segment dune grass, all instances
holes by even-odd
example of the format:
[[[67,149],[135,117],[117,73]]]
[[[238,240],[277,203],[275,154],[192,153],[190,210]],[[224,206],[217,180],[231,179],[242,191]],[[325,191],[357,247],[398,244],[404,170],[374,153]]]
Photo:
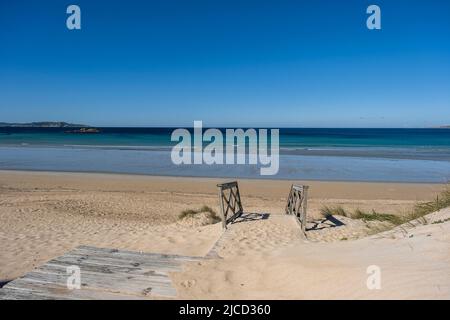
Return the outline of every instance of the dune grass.
[[[403,221],[402,217],[397,215],[384,213],[380,213],[373,210],[369,213],[363,211],[359,209],[358,209],[353,212],[352,218],[357,219],[361,219],[365,221],[384,221],[389,222],[394,225],[398,225],[403,223]]]
[[[438,195],[434,201],[427,202],[423,202],[415,205],[414,209],[409,215],[409,220],[413,220],[424,216],[428,214],[450,206],[450,185],[447,185],[446,189]]]
[[[321,214],[326,218],[333,215],[338,215],[343,216],[354,219],[358,219],[366,221],[386,221],[391,223],[397,225],[402,223],[402,217],[392,214],[380,213],[372,209],[370,213],[360,210],[362,209],[357,209],[352,212],[344,209],[340,206],[332,207],[324,206],[321,210]]]
[[[321,215],[325,218],[329,218],[328,217],[337,215],[349,217],[349,214],[345,209],[340,206],[330,206],[332,207],[327,206],[323,206],[320,210]]]
[[[443,223],[449,221],[450,221],[450,218],[445,218],[447,219],[443,219],[432,222],[432,224],[438,224]]]
[[[193,217],[198,214],[203,213],[208,213],[208,217],[211,219],[212,223],[216,223],[220,221],[221,221],[221,219],[217,214],[211,207],[204,205],[201,208],[196,210],[192,209],[184,210],[179,214],[179,218],[182,219],[189,217]]]
[[[427,223],[427,222],[424,216],[431,213],[450,206],[450,185],[447,185],[446,189],[437,196],[435,200],[427,202],[422,202],[415,205],[411,212],[403,216],[378,212],[372,209],[370,213],[357,209],[352,212],[346,210],[340,206],[331,207],[327,206],[322,207],[320,211],[323,217],[327,218],[333,215],[338,215],[348,217],[354,219],[360,219],[364,221],[375,221],[388,222],[395,226],[418,219],[423,223]]]

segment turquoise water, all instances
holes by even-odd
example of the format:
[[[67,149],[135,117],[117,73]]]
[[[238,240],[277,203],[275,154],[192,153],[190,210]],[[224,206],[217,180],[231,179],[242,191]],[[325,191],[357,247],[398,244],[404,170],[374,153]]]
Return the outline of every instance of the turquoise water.
[[[450,129],[318,129],[286,129],[280,129],[280,146],[284,148],[327,147],[401,147],[424,148],[450,148]],[[52,128],[0,128],[0,145],[18,145],[22,144],[39,145],[75,145],[120,146],[170,146],[174,144],[170,139],[170,134],[176,128],[101,128],[101,134],[69,134],[64,131],[68,129]]]
[[[298,180],[401,181],[408,182],[447,182],[450,178],[450,129],[280,129],[280,169],[277,175],[262,178]],[[59,128],[0,128],[0,169],[15,170],[40,170],[63,171],[131,173],[135,174],[228,177],[239,178],[260,178],[258,165],[185,165],[177,166],[171,163],[170,151],[175,142],[169,141],[173,128],[101,128],[100,134],[70,134]]]

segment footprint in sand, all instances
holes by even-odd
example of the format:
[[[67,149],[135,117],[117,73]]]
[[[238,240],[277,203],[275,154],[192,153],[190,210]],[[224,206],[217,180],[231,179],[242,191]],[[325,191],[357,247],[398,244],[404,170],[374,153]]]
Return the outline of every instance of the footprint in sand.
[[[184,280],[186,281],[182,281],[181,284],[183,287],[188,288],[189,288],[195,285],[196,284],[196,280]]]

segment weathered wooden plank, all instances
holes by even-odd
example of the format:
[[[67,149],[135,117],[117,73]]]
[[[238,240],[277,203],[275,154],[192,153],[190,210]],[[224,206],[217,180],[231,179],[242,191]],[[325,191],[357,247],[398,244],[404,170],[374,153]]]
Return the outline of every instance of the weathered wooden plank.
[[[101,291],[106,291],[115,293],[128,295],[147,296],[159,295],[164,296],[175,296],[176,292],[170,282],[165,283],[157,282],[140,277],[128,277],[121,275],[110,275],[106,276],[101,274],[87,274],[83,273],[81,276],[81,285],[82,289],[87,289]],[[66,282],[68,276],[64,274],[45,273],[34,271],[27,274],[22,278],[13,281],[6,286],[6,288],[26,288],[33,284],[51,285],[55,286],[64,292],[75,292],[75,290],[68,290]]]
[[[194,257],[175,255],[144,253],[122,250],[82,246],[75,249],[62,256],[53,259],[22,277],[6,284],[0,291],[0,299],[125,299],[148,298],[153,296],[176,297],[176,291],[167,272],[181,271],[182,262],[193,261],[199,261],[205,259],[204,257]],[[69,276],[67,272],[67,267],[77,265],[81,272],[81,289],[68,290],[66,282]]]
[[[120,261],[123,263],[129,262],[130,263],[140,263],[149,265],[153,265],[180,266],[183,261],[179,261],[167,259],[150,258],[142,257],[134,257],[123,255],[110,255],[106,253],[97,253],[99,254],[81,252],[77,251],[73,251],[65,254],[64,256],[70,257],[83,260],[88,258],[109,259],[115,261]]]
[[[140,274],[125,272],[118,271],[110,272],[104,272],[96,270],[91,269],[87,269],[85,265],[81,265],[80,268],[81,277],[83,278],[88,275],[92,276],[96,276],[100,278],[104,277],[107,278],[121,277],[125,279],[142,279],[142,281],[149,281],[153,283],[159,283],[162,285],[171,284],[170,278],[166,275],[152,275],[151,273],[147,274]],[[31,272],[33,273],[50,274],[58,274],[67,279],[68,275],[66,273],[66,266],[61,266],[49,264],[46,264]]]
[[[155,258],[163,260],[169,260],[173,261],[173,260],[182,262],[183,261],[199,261],[204,259],[204,257],[169,254],[154,253],[140,252],[125,250],[120,249],[100,248],[88,246],[79,246],[72,251],[81,252],[87,251],[88,252],[97,254],[102,253],[106,253],[115,256],[122,256],[132,258],[144,258],[153,259]]]
[[[86,285],[90,285],[97,282],[96,280],[112,287],[120,281],[124,280],[131,285],[135,282],[137,283],[138,287],[147,286],[150,284],[157,284],[162,286],[171,284],[171,280],[168,276],[162,277],[156,277],[140,275],[133,275],[126,273],[105,273],[85,271],[83,270],[83,266],[80,267],[82,283],[87,281]],[[23,278],[27,279],[34,277],[38,279],[41,278],[45,278],[49,280],[54,279],[56,280],[54,282],[66,283],[68,276],[63,268],[57,269],[45,265],[28,273]]]
[[[142,279],[136,279],[134,278],[128,279],[121,277],[99,277],[98,274],[84,274],[81,278],[81,286],[86,289],[106,289],[113,292],[119,292],[138,295],[146,295],[146,292],[157,287],[163,288],[164,287],[170,287],[170,283],[165,284],[157,283],[153,283],[153,281],[142,281]],[[34,272],[31,272],[25,277],[12,282],[7,288],[15,288],[19,283],[28,282],[49,283],[66,287],[67,276],[62,274],[58,274]]]
[[[120,259],[131,260],[156,261],[160,259],[163,261],[167,261],[175,263],[179,263],[175,259],[165,258],[160,258],[156,256],[149,256],[137,254],[120,252],[116,251],[110,252],[107,250],[96,250],[77,248],[73,250],[66,253],[68,255],[89,255],[103,257],[107,257]]]
[[[19,290],[6,288],[2,288],[1,290],[0,288],[0,300],[55,300],[55,298],[53,297],[47,296],[43,294],[41,295],[36,295],[29,291]]]
[[[136,260],[121,259],[117,257],[102,257],[91,255],[76,255],[68,254],[49,261],[49,263],[57,264],[60,262],[65,263],[69,263],[73,265],[80,265],[84,263],[102,266],[102,265],[107,266],[134,267],[138,267],[145,268],[150,270],[170,272],[171,271],[181,271],[181,264],[177,263],[167,263],[155,261],[145,261],[144,259]]]
[[[232,181],[230,182],[224,182],[226,183],[217,184],[217,188],[218,187],[222,189],[227,189],[232,188],[237,186],[237,181]]]
[[[148,268],[134,267],[126,267],[114,265],[105,265],[95,264],[84,262],[81,266],[83,272],[95,272],[108,274],[111,273],[126,273],[146,276],[157,277],[166,277],[168,274],[168,272],[157,270],[153,270]],[[40,271],[43,267],[48,268],[56,268],[61,269],[65,272],[66,268],[74,264],[70,262],[57,260],[53,260],[53,262],[49,262],[42,266],[38,268]]]
[[[55,300],[65,300],[72,299],[70,300],[111,299],[131,300],[140,299],[146,299],[151,297],[147,297],[139,295],[129,295],[121,293],[109,292],[105,290],[77,289],[69,290],[67,287],[51,283],[44,283],[28,281],[21,279],[22,280],[17,282],[13,287],[3,287],[0,291],[0,299],[15,299],[48,300],[48,299]]]

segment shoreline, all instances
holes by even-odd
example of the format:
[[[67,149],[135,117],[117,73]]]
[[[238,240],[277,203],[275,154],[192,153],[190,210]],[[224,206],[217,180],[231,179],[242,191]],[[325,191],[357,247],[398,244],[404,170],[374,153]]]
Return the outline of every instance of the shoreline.
[[[34,173],[59,173],[63,174],[98,175],[110,175],[142,177],[165,178],[198,179],[224,180],[231,181],[237,180],[260,181],[275,181],[282,182],[291,181],[299,181],[316,183],[320,182],[337,183],[356,183],[379,184],[394,184],[417,185],[432,185],[443,186],[449,184],[450,180],[446,182],[426,181],[378,180],[361,180],[351,179],[347,180],[333,179],[304,179],[274,178],[270,178],[270,176],[246,177],[242,177],[210,176],[175,175],[162,175],[147,173],[120,172],[110,171],[75,171],[40,169],[16,169],[0,168],[0,174],[3,172]]]
[[[29,170],[8,170],[0,169],[0,183],[2,176],[7,174],[24,177],[26,176],[30,177],[45,178],[49,176],[64,178],[81,178],[89,181],[92,178],[117,180],[117,182],[130,181],[134,179],[141,181],[143,183],[154,184],[152,191],[154,191],[158,183],[163,183],[165,188],[170,187],[177,189],[181,189],[187,184],[196,183],[202,185],[198,187],[206,193],[211,193],[216,194],[216,185],[225,181],[237,180],[240,185],[248,185],[249,189],[257,189],[270,190],[269,193],[263,192],[264,196],[270,194],[275,197],[280,196],[287,196],[291,183],[298,183],[310,185],[310,196],[323,197],[332,194],[337,198],[346,197],[353,199],[356,197],[360,199],[371,199],[375,198],[388,199],[398,199],[399,195],[402,200],[425,200],[429,199],[430,195],[441,191],[448,184],[444,183],[410,182],[355,181],[335,180],[315,180],[246,178],[209,177],[173,176],[143,174],[104,172],[51,171]],[[204,186],[208,186],[209,192],[204,190]],[[353,192],[354,188],[359,189],[359,192]],[[182,185],[182,188],[177,188],[176,184]],[[340,191],[335,189],[340,187],[344,188]],[[352,189],[352,192],[348,192],[344,189]],[[264,181],[264,188],[261,187]]]

